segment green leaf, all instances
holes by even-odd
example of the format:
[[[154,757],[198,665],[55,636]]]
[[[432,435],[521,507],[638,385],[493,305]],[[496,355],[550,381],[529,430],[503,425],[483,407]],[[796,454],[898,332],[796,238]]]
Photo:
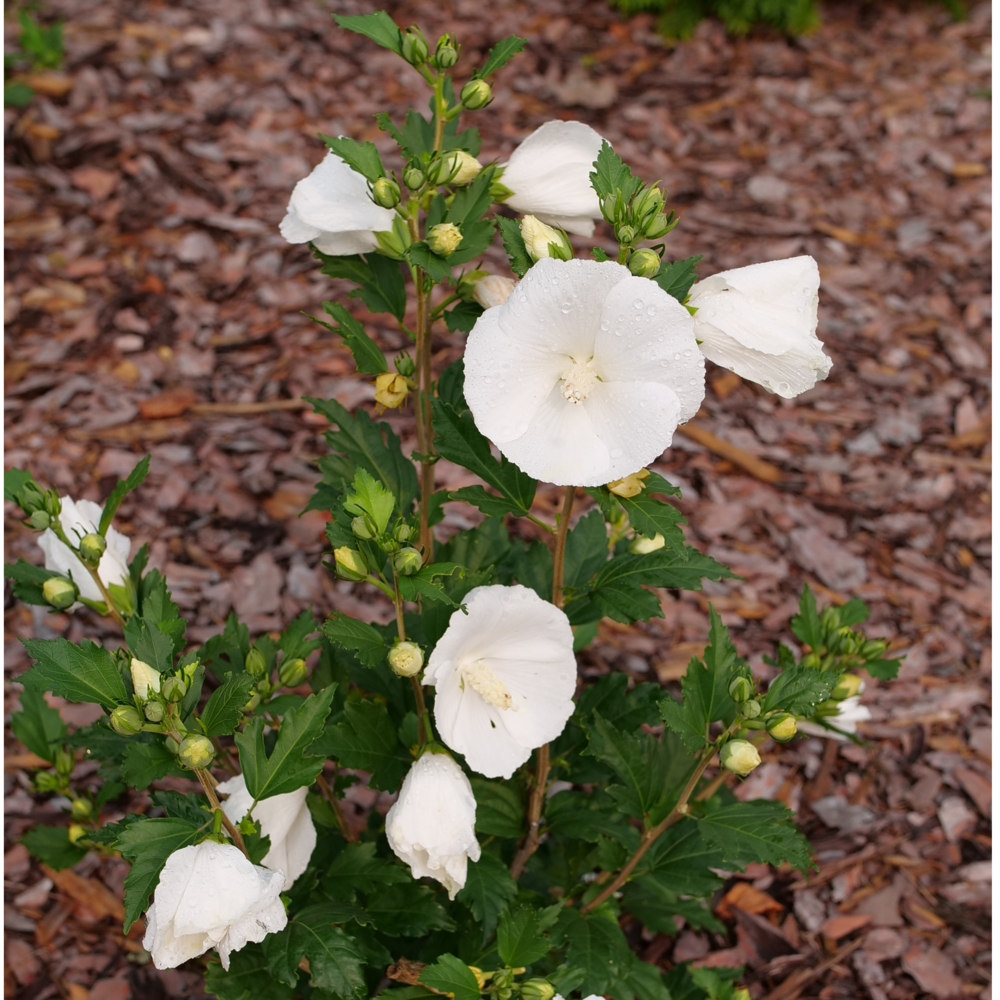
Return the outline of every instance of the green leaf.
[[[321,646],[321,638],[310,639],[309,636],[315,635],[319,629],[319,624],[309,609],[300,613],[282,633],[278,641],[278,648],[283,652],[285,660],[299,657],[305,658]]]
[[[498,42],[489,52],[486,62],[474,72],[474,78],[485,79],[504,66],[513,56],[522,51],[527,43],[527,39],[512,35]]]
[[[504,248],[509,258],[511,269],[519,278],[523,278],[532,265],[533,261],[527,251],[519,224],[516,220],[497,215],[495,219],[499,227]]]
[[[32,856],[55,870],[62,870],[78,864],[87,853],[87,849],[71,843],[69,839],[69,830],[65,827],[35,826],[22,835],[20,840]]]
[[[595,171],[589,174],[591,183],[600,200],[619,191],[627,202],[641,186],[641,180],[633,176],[631,170],[613,150],[610,144],[605,139],[594,165]]]
[[[345,497],[344,508],[348,513],[356,515],[368,515],[374,524],[379,535],[384,533],[392,516],[395,504],[393,494],[362,467],[355,474],[353,483],[354,491]]]
[[[437,901],[435,892],[426,886],[411,881],[380,888],[368,895],[366,910],[380,932],[391,937],[422,937],[434,930],[452,930],[455,925],[444,909]]]
[[[363,623],[344,614],[333,612],[321,627],[321,632],[332,642],[341,648],[352,651],[365,666],[374,667],[383,661],[388,649],[380,632],[371,625]]]
[[[250,640],[248,627],[237,620],[235,613],[231,612],[226,621],[223,632],[209,638],[197,652],[198,659],[222,680],[227,673],[235,670],[243,672],[246,656],[250,648]]]
[[[633,959],[627,942],[616,920],[601,912],[584,916],[576,909],[564,908],[560,914],[553,932],[553,940],[557,945],[568,944],[566,958],[568,965],[584,971],[584,978],[579,990],[586,994],[602,994],[628,970]]]
[[[468,906],[476,920],[483,925],[484,938],[490,936],[497,925],[498,916],[505,906],[515,899],[518,891],[516,883],[505,864],[493,854],[483,853],[478,862],[469,862],[466,883],[456,896],[458,901]]]
[[[372,842],[348,844],[337,856],[322,879],[323,887],[333,898],[346,901],[352,901],[356,891],[369,893],[378,886],[410,882],[411,878],[407,871],[397,863],[375,856],[376,844]]]
[[[361,323],[357,321],[343,305],[324,300],[321,305],[325,312],[335,320],[334,324],[327,323],[308,313],[304,314],[330,331],[340,335],[353,355],[358,372],[378,375],[387,371],[388,367],[384,354],[365,331]]]
[[[364,955],[358,942],[339,927],[334,926],[329,907],[325,904],[318,904],[306,908],[293,916],[290,921],[293,954],[297,951],[304,954],[310,961],[310,983],[319,989],[328,991],[345,1000],[357,1000],[366,995],[364,972]]]
[[[454,608],[461,606],[447,593],[442,584],[435,581],[443,577],[451,577],[457,571],[460,576],[464,575],[464,568],[457,563],[436,563],[422,567],[416,574],[398,578],[399,592],[404,600],[415,601],[421,596],[434,601],[442,602]]]
[[[402,321],[406,305],[406,289],[399,262],[373,252],[366,257],[358,255],[327,255],[313,247],[313,254],[322,262],[321,273],[329,277],[349,280],[362,287],[349,292],[349,298],[360,298],[372,313],[389,312]]]
[[[448,494],[448,499],[466,502],[476,507],[487,517],[500,518],[507,514],[521,516],[525,513],[520,503],[488,492],[483,486],[475,485],[461,488]]]
[[[173,602],[164,577],[159,571],[154,569],[137,579],[145,564],[144,560],[138,568],[134,562],[130,569],[137,596],[137,614],[151,622],[155,623],[160,630],[171,637],[175,654],[183,649],[187,623],[181,616],[178,606]],[[137,573],[132,573],[133,568],[137,568]]]
[[[401,153],[406,160],[420,160],[423,154],[431,155],[434,145],[434,125],[413,108],[407,110],[403,126],[397,127],[386,112],[374,115],[380,129],[389,133],[400,147]]]
[[[370,786],[385,791],[394,791],[405,776],[412,762],[399,740],[396,727],[391,720],[384,704],[366,700],[346,702],[344,709],[344,721],[327,728],[322,741],[323,750],[338,759],[342,767],[359,769],[371,773]]]
[[[786,860],[801,871],[814,866],[809,842],[795,826],[791,813],[783,803],[769,800],[754,800],[745,802],[737,802],[711,809],[698,821],[699,832],[706,843],[719,849],[727,867],[755,862],[778,866]]]
[[[873,677],[883,680],[890,680],[896,678],[902,657],[895,659],[878,659],[867,661],[864,665],[864,669]]]
[[[583,516],[567,534],[564,564],[564,581],[566,586],[572,588],[582,588],[608,559],[608,535],[605,521],[600,511],[594,510]]]
[[[836,671],[822,671],[797,664],[783,670],[770,685],[761,705],[762,713],[778,710],[790,713],[797,716],[810,716],[814,714],[816,706],[827,699],[838,683],[839,675]]]
[[[345,136],[335,137],[319,134],[326,147],[345,162],[354,170],[373,183],[386,174],[377,147],[370,141],[360,141]]]
[[[379,45],[401,55],[402,51],[401,31],[391,18],[383,9],[370,14],[358,15],[333,15],[334,19],[338,26],[347,30],[364,35]]]
[[[14,564],[4,564],[4,577],[12,580],[12,592],[15,597],[25,603],[48,607],[49,603],[44,596],[42,588],[47,579],[60,576],[61,574],[31,564],[21,558]]]
[[[501,912],[497,933],[497,950],[504,963],[510,967],[528,966],[545,956],[551,948],[549,937],[542,929],[539,913],[528,906],[522,906]]]
[[[255,682],[253,676],[246,672],[240,673],[234,671],[226,675],[223,685],[213,692],[201,713],[201,721],[206,735],[211,736],[231,735],[240,723],[243,706],[247,704]]]
[[[477,805],[475,825],[476,831],[482,834],[513,838],[518,838],[524,833],[524,808],[519,794],[508,784],[473,776],[470,780]]]
[[[236,734],[235,741],[239,749],[241,768],[249,793],[258,800],[289,792],[311,783],[322,769],[324,758],[308,754],[309,745],[320,735],[336,689],[336,684],[332,684],[320,692],[309,696],[302,705],[286,713],[282,721],[277,740],[270,755],[266,753],[263,738],[264,719],[260,717],[252,719],[241,733]]]
[[[439,992],[452,994],[455,1000],[480,1000],[480,990],[475,976],[468,965],[452,954],[445,953],[439,956],[435,963],[424,968],[420,977],[423,983]]]
[[[35,92],[30,86],[18,81],[4,81],[4,105],[7,107],[25,107],[35,97]]]
[[[723,856],[719,849],[706,843],[695,820],[683,819],[662,834],[653,844],[636,869],[636,874],[652,871],[662,876],[669,887],[679,894],[696,897],[708,897],[723,884],[722,879],[711,870],[723,867]]]
[[[678,525],[686,522],[680,511],[671,504],[657,499],[650,494],[659,492],[680,493],[678,490],[656,473],[650,473],[643,492],[632,498],[620,497],[619,501],[629,517],[630,524],[638,533],[647,537],[652,537],[659,533],[664,536],[666,547],[680,550],[685,544],[685,538]]]
[[[639,846],[639,833],[629,823],[627,818],[612,797],[600,791],[590,793],[568,790],[553,795],[546,803],[545,810],[546,829],[549,833],[566,838],[584,840],[590,843],[597,843],[601,837],[609,838],[633,850]]]
[[[484,168],[469,185],[457,190],[445,216],[445,220],[460,226],[464,236],[468,231],[468,227],[481,221],[485,221],[491,234],[493,230],[492,221],[480,219],[491,203],[490,188],[496,168],[492,165]]]
[[[133,615],[125,624],[123,629],[126,642],[133,656],[162,673],[172,671],[174,644],[172,637],[161,631],[157,624],[137,615]]]
[[[791,618],[789,626],[793,634],[804,644],[817,651],[823,646],[822,630],[817,610],[815,598],[809,586],[805,583],[799,602],[799,613]]]
[[[674,919],[675,915],[683,916],[688,924],[696,928],[705,928],[721,933],[725,933],[724,925],[716,919],[700,900],[682,900],[662,873],[644,875],[629,882],[624,889],[622,901],[623,908],[637,918],[647,930],[673,935],[677,934],[677,924]]]
[[[20,640],[36,664],[19,678],[24,685],[51,692],[71,702],[94,702],[109,710],[129,700],[122,677],[111,654],[102,647],[87,639],[76,645],[63,638],[48,640]]]
[[[702,255],[698,255],[674,262],[662,262],[659,270],[653,279],[662,289],[682,303],[686,301],[691,287],[697,279],[696,266],[701,259]]]
[[[251,943],[231,954],[229,971],[224,970],[220,962],[209,961],[206,967],[205,988],[221,1000],[289,1000],[295,992],[294,986],[280,982],[270,975],[264,948],[260,945]],[[264,941],[269,941],[275,935],[269,935]]]
[[[14,735],[26,748],[40,757],[50,762],[54,760],[56,750],[66,734],[66,727],[58,711],[48,705],[41,690],[33,687],[25,687],[20,696],[20,710],[10,716],[10,726]]]
[[[98,533],[104,536],[107,532],[114,516],[124,497],[131,491],[139,487],[143,482],[148,474],[151,456],[147,455],[139,461],[125,480],[119,480],[117,484],[105,502],[98,527]]]
[[[191,777],[190,773],[181,768],[176,759],[167,749],[162,740],[155,743],[143,743],[132,741],[126,746],[122,765],[122,778],[129,786],[139,789],[146,789],[152,781],[161,779],[168,774],[178,776]]]
[[[37,485],[32,474],[28,471],[15,468],[11,468],[4,471],[4,499],[19,504],[18,496],[28,483]],[[40,487],[38,491],[43,492]]]
[[[662,970],[658,967],[642,961],[636,960],[632,964],[628,974],[622,978],[624,983],[640,1000],[678,1000],[671,993],[665,984]]]
[[[452,259],[454,253],[446,257],[439,256],[432,251],[426,242],[419,241],[411,244],[406,250],[407,261],[413,266],[423,269],[434,282],[441,282],[451,277]]]
[[[476,322],[485,310],[478,303],[461,301],[443,315],[447,328],[450,332],[471,332]]]

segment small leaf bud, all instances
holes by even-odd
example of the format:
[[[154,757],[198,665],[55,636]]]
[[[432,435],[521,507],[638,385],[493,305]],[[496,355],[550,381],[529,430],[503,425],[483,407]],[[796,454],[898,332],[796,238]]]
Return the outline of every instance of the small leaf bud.
[[[299,657],[295,657],[282,662],[279,668],[279,681],[284,686],[291,687],[295,687],[302,683],[306,675],[307,669],[305,660]]]
[[[751,1000],[751,995],[748,989],[744,988],[738,988],[732,993],[731,1000]]]
[[[414,359],[408,354],[402,353],[395,358],[394,364],[398,373],[407,378],[411,377],[415,374],[416,368]]]
[[[75,765],[75,756],[71,751],[65,748],[61,748],[56,751],[54,758],[54,766],[57,773],[64,777],[68,777],[71,773]]]
[[[658,272],[661,264],[660,256],[652,249],[641,249],[634,252],[629,259],[628,268],[633,275],[652,279]]]
[[[460,93],[460,99],[463,106],[470,110],[476,110],[485,107],[492,99],[492,88],[484,79],[471,79],[463,86]]]
[[[397,525],[393,532],[393,536],[396,541],[402,543],[408,541],[414,533],[414,529],[409,525],[404,522]]]
[[[642,468],[636,472],[607,484],[609,491],[618,496],[625,498],[631,498],[641,493],[644,487],[644,481],[650,474],[648,468]]]
[[[352,519],[351,526],[353,534],[358,538],[365,540],[374,540],[375,534],[367,523],[364,515],[358,515]]]
[[[32,512],[28,520],[32,528],[39,531],[44,530],[49,527],[51,518],[46,511],[40,509]]]
[[[418,29],[412,28],[402,33],[402,57],[413,66],[420,66],[428,59],[429,47],[427,42]]]
[[[396,570],[400,575],[409,576],[415,573],[420,569],[423,560],[420,552],[416,548],[408,546],[400,549],[393,557],[393,564]]]
[[[164,705],[158,701],[150,701],[144,706],[143,713],[146,719],[152,723],[158,723],[163,720],[165,713]]]
[[[78,593],[76,586],[69,580],[59,577],[51,577],[42,584],[43,597],[53,607],[61,610],[68,608],[76,601]]]
[[[390,372],[386,372],[378,375],[375,380],[375,399],[377,404],[388,409],[396,409],[404,403],[409,393],[409,384],[406,378],[402,375]]]
[[[520,224],[522,238],[529,256],[536,262],[542,258],[549,257],[564,260],[571,260],[573,255],[572,247],[566,234],[542,222],[532,215],[525,215]]]
[[[188,686],[183,677],[176,675],[172,675],[163,680],[161,688],[161,692],[164,698],[169,702],[178,702],[182,700],[188,689]]]
[[[397,641],[390,650],[388,654],[388,661],[391,668],[399,677],[412,677],[419,673],[423,665],[423,652],[418,644],[407,641]]]
[[[256,677],[261,676],[267,672],[267,661],[263,652],[255,646],[252,646],[247,654],[245,662],[245,669],[251,674]]]
[[[519,989],[522,997],[526,1000],[552,1000],[555,994],[555,989],[546,979],[540,978],[532,978],[520,984]]]
[[[344,579],[356,582],[366,579],[368,575],[368,571],[365,561],[359,552],[346,546],[334,550],[337,575]]]
[[[92,804],[88,799],[76,798],[71,802],[71,816],[76,819],[84,819],[90,816],[92,812]]]
[[[450,69],[456,64],[459,58],[459,52],[453,35],[445,34],[440,37],[436,46],[434,59],[439,69]]]
[[[461,231],[454,223],[440,223],[430,228],[426,241],[431,251],[438,256],[446,257],[455,251],[463,239]]]
[[[744,676],[738,676],[732,680],[728,688],[730,696],[737,702],[744,702],[750,699],[753,692],[752,680]]]
[[[164,745],[168,752],[175,756],[178,754],[180,746],[179,742],[171,736],[166,736],[164,740]]]
[[[388,176],[382,176],[375,181],[372,188],[372,198],[379,206],[389,209],[395,208],[399,204],[400,198],[400,187],[393,178]]]
[[[252,713],[261,702],[261,696],[259,692],[254,692],[245,705],[241,707],[241,712],[245,714]]]
[[[181,764],[191,769],[198,769],[205,768],[211,763],[215,756],[215,748],[208,737],[196,734],[187,734],[179,745],[178,758]]]
[[[630,245],[636,241],[636,233],[634,228],[629,225],[622,225],[616,229],[616,239],[619,244],[624,245]]]
[[[855,674],[845,673],[840,675],[837,685],[831,693],[831,698],[835,700],[839,701],[852,697],[858,693],[863,683],[861,678]]]
[[[665,539],[662,533],[657,532],[652,538],[643,536],[639,536],[633,540],[629,547],[630,552],[637,554],[647,554],[659,550],[665,546]]]
[[[134,707],[126,705],[120,705],[113,710],[110,717],[111,728],[120,735],[125,736],[136,735],[142,731],[143,725],[142,717]]]
[[[834,631],[840,628],[840,613],[839,608],[831,605],[823,610],[820,616],[820,622],[821,626]]]
[[[80,540],[79,547],[80,557],[85,564],[92,567],[97,567],[107,547],[107,543],[104,537],[96,533],[88,533]]]
[[[761,760],[757,750],[749,741],[737,739],[728,741],[720,750],[720,761],[723,767],[731,772],[741,776],[746,776],[760,764]]]
[[[14,498],[16,501],[26,513],[30,514],[37,510],[44,510],[46,502],[46,495],[33,480],[28,480]]]
[[[160,673],[148,664],[132,656],[131,663],[131,675],[136,696],[143,701],[148,700],[150,691],[160,693]]]
[[[426,175],[421,169],[411,166],[406,169],[403,174],[403,181],[407,188],[412,191],[416,191],[423,187],[426,181]]]
[[[67,831],[69,842],[75,845],[81,840],[86,837],[86,829],[78,824],[71,824]]]
[[[767,726],[767,731],[772,738],[779,742],[786,742],[792,739],[797,733],[797,725],[795,717],[787,713],[783,713],[770,720]]]

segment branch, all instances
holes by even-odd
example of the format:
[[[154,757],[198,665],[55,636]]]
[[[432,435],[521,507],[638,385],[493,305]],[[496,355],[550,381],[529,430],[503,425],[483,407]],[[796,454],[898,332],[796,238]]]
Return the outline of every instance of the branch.
[[[538,848],[539,839],[540,820],[550,766],[549,747],[547,743],[537,749],[536,760],[536,770],[534,786],[531,793],[528,812],[529,824],[528,832],[523,843],[519,848],[511,865],[510,872],[515,881],[522,874],[528,861]]]

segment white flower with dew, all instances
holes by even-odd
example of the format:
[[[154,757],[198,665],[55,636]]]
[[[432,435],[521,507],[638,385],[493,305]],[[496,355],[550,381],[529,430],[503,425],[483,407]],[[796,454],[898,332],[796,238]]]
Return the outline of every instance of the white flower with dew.
[[[815,721],[801,720],[797,722],[798,732],[813,736],[824,737],[846,742],[848,738],[844,733],[856,734],[859,722],[869,721],[872,717],[870,710],[861,703],[860,695],[856,695],[838,702],[838,713],[819,716],[842,733],[827,728]]]
[[[413,878],[430,877],[444,884],[451,900],[466,884],[468,860],[475,862],[480,859],[480,847],[475,835],[476,802],[469,780],[459,765],[447,754],[425,752],[412,766],[403,782],[397,799],[386,815],[386,835],[391,848],[400,859],[410,866]]]
[[[832,362],[823,352],[823,343],[817,338],[819,271],[814,258],[805,256],[756,264],[719,273],[694,284],[687,305],[698,308],[695,317],[695,333],[705,357],[785,398],[791,398],[809,389],[828,375]]]
[[[366,179],[331,151],[307,177],[299,181],[294,187],[285,216],[280,225],[280,233],[289,243],[296,244],[312,242],[321,252],[332,255],[350,255],[369,252],[377,246],[375,232],[391,230],[395,213],[374,203],[369,194]]]
[[[590,182],[590,174],[604,139],[593,129],[584,123],[572,121],[549,121],[535,130],[514,150],[501,178],[501,183],[514,193],[505,202],[518,213],[533,215],[550,225],[559,227],[573,234],[588,237],[593,236],[595,220],[601,218],[600,201]]]
[[[577,674],[572,631],[565,613],[523,586],[495,586],[476,587],[464,598],[468,613],[456,611],[431,655],[424,676],[425,683],[435,687],[435,723],[442,742],[463,754],[471,769],[489,778],[508,777],[529,758],[532,750],[558,737],[572,713]]]
[[[147,929],[142,944],[150,954],[157,969],[174,968],[214,947],[218,950],[224,969],[229,970],[230,953],[241,950],[248,942],[261,942],[267,934],[281,931],[287,924],[287,916],[279,894],[285,884],[285,876],[280,872],[253,865],[236,846],[207,841],[177,850],[169,856],[160,874],[153,900],[146,915]]]
[[[252,811],[252,818],[259,822],[261,834],[270,838],[270,848],[260,863],[263,867],[284,872],[286,888],[291,886],[307,867],[317,840],[317,834],[306,801],[309,788],[304,786],[293,791],[260,800]],[[218,785],[217,790],[229,796],[222,803],[223,812],[234,825],[240,822],[253,805],[253,797],[246,788],[244,776],[240,774]]]
[[[532,267],[503,305],[485,311],[468,337],[465,359],[465,394],[478,428],[511,461],[532,477],[559,485],[598,486],[626,476],[655,461],[671,443],[675,427],[695,415],[704,397],[704,360],[696,342],[690,313],[653,281],[631,275],[626,267],[610,262],[544,259]]]
[[[103,603],[104,596],[88,569],[71,549],[61,541],[52,529],[48,528],[38,537],[38,543],[45,556],[45,568],[72,578],[83,598]],[[61,501],[60,525],[67,539],[76,544],[86,535],[97,531],[102,513],[102,506],[90,500],[75,501],[68,496],[62,496]],[[105,586],[125,584],[128,578],[128,560],[131,544],[129,537],[110,526],[105,536],[107,547],[97,567],[98,575]],[[78,602],[74,608],[82,606]]]

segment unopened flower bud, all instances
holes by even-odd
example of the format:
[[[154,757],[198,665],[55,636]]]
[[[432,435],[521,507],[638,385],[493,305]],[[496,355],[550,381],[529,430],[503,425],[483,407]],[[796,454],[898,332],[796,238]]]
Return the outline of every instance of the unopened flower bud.
[[[398,641],[390,650],[388,654],[388,661],[391,668],[399,677],[412,677],[419,673],[424,663],[423,652],[418,644],[408,641]]]
[[[44,530],[49,527],[51,519],[46,511],[39,509],[33,512],[28,519],[31,527],[37,530]]]
[[[641,249],[634,252],[629,259],[628,268],[633,275],[641,277],[652,278],[658,273],[661,263],[660,256],[652,249]]]
[[[419,29],[413,28],[402,33],[402,57],[413,66],[421,65],[428,59],[429,47],[425,38],[419,33]]]
[[[51,577],[42,584],[43,597],[53,608],[64,609],[69,607],[76,601],[78,592],[76,586],[69,580],[59,577]]]
[[[644,481],[650,474],[648,468],[642,468],[636,472],[607,484],[609,491],[618,496],[625,498],[631,498],[641,493],[644,487]]]
[[[499,989],[508,989],[514,985],[514,977],[513,970],[506,968],[496,970],[493,976],[493,984]]]
[[[85,819],[91,815],[92,809],[92,805],[90,801],[86,799],[79,798],[72,800],[71,807],[71,816],[76,819]]]
[[[377,179],[372,186],[372,199],[380,206],[389,210],[397,206],[400,200],[400,187],[393,178],[388,176],[384,176]]]
[[[449,184],[455,186],[462,186],[467,184],[475,178],[482,170],[482,164],[474,157],[463,150],[452,150],[442,155],[432,166],[430,173],[431,180],[438,185]]]
[[[659,212],[650,219],[646,224],[643,230],[643,236],[647,239],[655,239],[666,234],[672,228],[672,224],[668,219],[665,213]]]
[[[820,616],[820,625],[831,630],[836,630],[840,628],[840,613],[839,608],[831,605],[823,610]]]
[[[34,786],[37,791],[42,793],[54,791],[58,790],[60,783],[59,777],[55,774],[49,771],[40,771],[35,775],[34,782]]]
[[[393,537],[397,542],[403,543],[409,540],[414,533],[414,529],[403,521],[394,528]]]
[[[738,676],[731,681],[728,690],[731,697],[737,702],[744,702],[750,699],[753,692],[753,686],[751,680],[744,676]]]
[[[849,673],[845,673],[840,675],[836,686],[832,692],[830,697],[835,700],[840,701],[856,695],[862,686],[862,680],[859,676]]]
[[[640,536],[634,539],[628,549],[634,554],[647,554],[659,550],[665,546],[665,539],[662,533],[657,532],[653,537]]]
[[[861,648],[860,655],[866,660],[877,659],[886,651],[886,644],[884,640],[878,639],[866,641]]]
[[[540,978],[532,978],[520,984],[519,989],[522,997],[526,1000],[552,1000],[555,994],[555,989],[546,979]]]
[[[395,358],[394,364],[398,373],[407,378],[412,377],[415,373],[416,368],[414,359],[408,354],[402,353]]]
[[[365,561],[359,552],[344,545],[334,550],[337,575],[344,579],[357,582],[366,579],[368,575],[368,571]]]
[[[426,181],[426,176],[424,172],[416,167],[408,167],[403,174],[403,180],[406,187],[412,191],[416,191],[423,187]]]
[[[107,547],[107,543],[104,537],[97,533],[88,533],[80,540],[79,551],[82,561],[89,566],[97,567]]]
[[[352,519],[351,526],[353,534],[358,538],[364,540],[373,540],[376,533],[371,529],[363,515],[358,515]]]
[[[393,564],[396,570],[400,575],[409,576],[417,572],[420,568],[422,564],[422,555],[416,548],[408,546],[400,549],[393,557]]]
[[[176,675],[172,675],[163,680],[161,688],[161,692],[164,698],[169,702],[178,702],[182,700],[188,689],[188,686],[183,677]]]
[[[661,211],[664,205],[664,197],[658,186],[654,185],[644,191],[635,198],[632,204],[633,210],[637,218],[645,219]]]
[[[442,223],[432,226],[427,235],[427,244],[433,253],[442,257],[446,257],[455,251],[462,240],[461,230],[453,223]]]
[[[446,34],[440,37],[437,43],[435,51],[435,61],[438,67],[442,69],[448,69],[454,66],[457,62],[459,58],[459,52],[455,42],[454,36]]]
[[[794,737],[797,732],[797,725],[795,717],[786,713],[777,716],[770,721],[767,726],[767,731],[772,738],[779,742],[786,742]]]
[[[266,673],[267,669],[267,661],[263,652],[254,645],[249,651],[245,660],[245,668],[252,676],[259,677]]]
[[[736,739],[728,742],[723,746],[720,752],[720,761],[723,767],[731,772],[741,776],[746,776],[761,763],[760,757],[753,744],[745,740]]]
[[[168,752],[175,756],[178,754],[180,747],[180,743],[171,736],[166,736],[164,740],[164,745]]]
[[[566,234],[545,224],[532,215],[525,215],[520,224],[522,238],[529,256],[536,262],[545,257],[551,257],[563,260],[571,260],[573,255],[572,247]]]
[[[132,706],[123,705],[115,708],[112,712],[110,718],[110,725],[115,732],[123,736],[133,736],[141,732],[143,727],[143,721],[138,711]]]
[[[132,656],[131,663],[131,675],[135,692],[139,699],[143,701],[147,700],[151,691],[160,693],[160,673],[148,664]]]
[[[191,769],[200,769],[205,768],[211,763],[215,756],[215,750],[211,741],[208,737],[196,734],[189,734],[181,741],[178,752],[178,758],[181,764]]]
[[[305,660],[299,656],[282,662],[279,668],[279,681],[284,686],[291,687],[295,687],[302,683],[306,675],[307,669]]]
[[[69,750],[65,748],[61,748],[56,751],[53,762],[56,772],[64,777],[68,777],[71,773],[75,765],[75,755]]]
[[[760,715],[762,710],[761,704],[758,700],[753,699],[743,702],[740,706],[740,710],[744,718],[751,720],[757,719]]]
[[[404,376],[390,372],[384,372],[375,377],[375,397],[376,403],[388,409],[393,409],[402,405],[409,393],[409,384]]]
[[[254,692],[247,702],[242,706],[241,711],[242,713],[247,714],[253,712],[262,700],[259,692]]]
[[[484,79],[471,79],[463,86],[460,93],[460,100],[464,108],[472,110],[480,109],[486,106],[492,99],[492,88]]]
[[[748,989],[744,988],[738,988],[732,993],[731,1000],[751,1000],[751,995]]]
[[[475,283],[472,294],[475,301],[485,309],[503,304],[512,292],[516,284],[514,280],[500,275],[488,274]]]
[[[55,490],[49,489],[44,495],[44,508],[51,518],[56,518],[61,514],[62,504],[61,499]]]
[[[152,723],[158,723],[162,721],[165,714],[165,710],[163,704],[158,701],[150,701],[143,707],[143,713],[146,719]]]
[[[67,832],[69,841],[74,845],[86,837],[86,829],[78,824],[71,824]]]
[[[616,229],[616,238],[618,243],[624,245],[630,245],[635,242],[636,236],[634,228],[629,225],[622,225]]]

